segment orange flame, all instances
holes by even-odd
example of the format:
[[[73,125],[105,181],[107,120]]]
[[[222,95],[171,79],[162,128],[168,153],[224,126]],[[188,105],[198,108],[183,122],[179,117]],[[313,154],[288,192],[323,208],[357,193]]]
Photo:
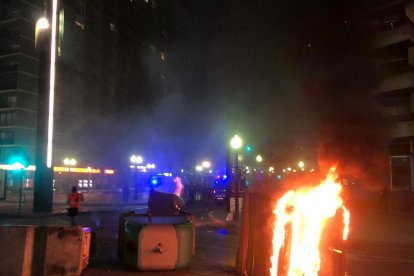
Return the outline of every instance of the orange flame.
[[[342,187],[336,180],[335,167],[332,167],[329,172],[325,180],[321,182],[318,186],[308,189],[302,189],[295,191],[288,191],[279,199],[273,212],[276,218],[273,229],[273,254],[271,261],[270,275],[274,276],[278,275],[279,259],[286,256],[281,256],[281,252],[286,251],[287,267],[286,269],[287,275],[317,275],[320,269],[321,257],[320,259],[319,245],[323,229],[326,224],[327,220],[335,216],[337,210],[342,207],[344,214],[344,221],[345,227],[341,238],[346,239],[349,231],[349,212],[343,205],[343,201],[340,195]],[[286,228],[291,226],[291,231],[289,240],[285,239],[287,234]],[[288,250],[282,250],[283,246],[288,247]]]

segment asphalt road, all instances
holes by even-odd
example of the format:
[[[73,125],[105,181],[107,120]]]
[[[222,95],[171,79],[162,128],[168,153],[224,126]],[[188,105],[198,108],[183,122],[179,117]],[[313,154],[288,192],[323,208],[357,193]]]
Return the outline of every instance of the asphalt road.
[[[202,205],[192,206],[191,211],[195,212],[198,218],[196,234],[196,254],[189,269],[177,271],[157,272],[144,272],[126,271],[119,263],[117,258],[118,222],[120,212],[97,213],[83,214],[79,221],[83,225],[93,228],[96,234],[96,245],[94,254],[90,257],[90,264],[81,275],[136,275],[137,273],[141,275],[234,275],[235,255],[236,257],[238,239],[237,230],[225,229],[211,225],[207,220],[207,212],[218,206],[201,204]]]
[[[235,275],[234,268],[238,243],[238,234],[237,229],[225,229],[211,224],[207,219],[207,213],[220,207],[203,203],[189,206],[190,211],[194,212],[198,218],[196,240],[196,254],[189,269],[178,271],[154,272],[143,272],[127,271],[119,264],[117,256],[118,221],[121,210],[107,212],[99,211],[82,213],[79,217],[79,225],[92,228],[96,234],[96,243],[95,252],[90,257],[90,264],[81,275],[187,275]],[[357,276],[365,276],[369,275],[380,276],[397,276],[414,275],[414,248],[408,245],[391,243],[388,245],[372,243],[353,245],[346,251],[348,275]],[[28,217],[0,216],[0,225],[34,224],[39,225],[69,225],[69,218],[63,214],[57,214],[50,216]]]

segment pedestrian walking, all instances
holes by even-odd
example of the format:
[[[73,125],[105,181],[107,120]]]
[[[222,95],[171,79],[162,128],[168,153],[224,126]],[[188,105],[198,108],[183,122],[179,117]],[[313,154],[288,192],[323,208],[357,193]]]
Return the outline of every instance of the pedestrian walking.
[[[122,188],[123,196],[123,205],[127,205],[129,200],[129,187],[128,182],[124,181],[126,182],[123,182]]]
[[[68,211],[68,215],[70,218],[70,222],[72,226],[77,226],[77,217],[79,213],[80,205],[81,200],[83,203],[84,199],[84,198],[82,193],[78,193],[77,188],[76,186],[72,186],[70,195],[69,193],[68,196],[68,202],[69,206]]]

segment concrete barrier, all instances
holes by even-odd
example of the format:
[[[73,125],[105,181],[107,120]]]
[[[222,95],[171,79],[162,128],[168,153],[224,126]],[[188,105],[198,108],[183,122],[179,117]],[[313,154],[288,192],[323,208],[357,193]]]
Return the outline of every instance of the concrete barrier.
[[[0,269],[1,275],[16,276],[20,275],[25,276],[36,275],[58,275],[75,276],[80,275],[82,271],[88,265],[92,232],[90,228],[49,226],[0,226],[0,249],[8,248],[8,250],[0,250]]]
[[[35,232],[35,226],[2,226],[0,229],[0,260],[1,258],[0,267],[0,274],[12,276],[23,275],[31,275],[33,252],[33,247]]]
[[[39,264],[32,270],[36,272],[35,275],[62,275],[73,276],[78,275],[85,269],[89,262],[89,255],[92,232],[90,228],[72,227],[44,226],[39,226],[36,230],[35,252],[34,263]]]

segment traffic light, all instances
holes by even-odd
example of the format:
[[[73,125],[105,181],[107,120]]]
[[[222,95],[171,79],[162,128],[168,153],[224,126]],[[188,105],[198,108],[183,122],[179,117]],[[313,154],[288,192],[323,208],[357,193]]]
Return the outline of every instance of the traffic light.
[[[11,165],[13,170],[20,170],[28,167],[29,166],[29,162],[27,157],[23,154],[18,154],[11,157],[8,163]]]
[[[246,145],[245,150],[246,153],[251,153],[252,151],[252,147],[250,145]]]

